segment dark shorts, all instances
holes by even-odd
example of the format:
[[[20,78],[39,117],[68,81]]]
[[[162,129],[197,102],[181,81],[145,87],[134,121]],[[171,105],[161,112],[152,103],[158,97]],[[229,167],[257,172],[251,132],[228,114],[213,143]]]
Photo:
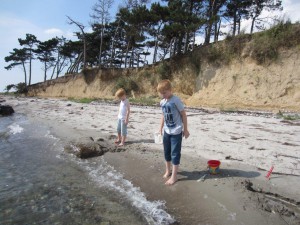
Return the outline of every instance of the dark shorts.
[[[164,131],[163,140],[164,152],[165,160],[168,162],[172,161],[173,166],[174,165],[178,165],[180,164],[181,152],[182,137],[182,133],[181,133],[177,135],[170,135],[165,132]]]

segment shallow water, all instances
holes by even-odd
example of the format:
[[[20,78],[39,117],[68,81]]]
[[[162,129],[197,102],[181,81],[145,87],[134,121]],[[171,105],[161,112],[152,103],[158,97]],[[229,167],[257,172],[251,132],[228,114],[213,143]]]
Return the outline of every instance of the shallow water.
[[[0,124],[0,220],[2,224],[129,224],[133,225],[142,224],[170,224],[175,221],[166,211],[164,202],[159,201],[149,202],[138,187],[134,187],[130,182],[124,179],[122,175],[109,165],[100,157],[87,160],[81,160],[63,152],[64,143],[50,132],[48,128],[28,121],[24,115],[16,114],[11,117],[0,117]]]

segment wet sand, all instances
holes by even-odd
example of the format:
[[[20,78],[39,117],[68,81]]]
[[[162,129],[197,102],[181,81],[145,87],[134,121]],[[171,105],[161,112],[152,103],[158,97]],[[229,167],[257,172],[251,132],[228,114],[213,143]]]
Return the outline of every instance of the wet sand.
[[[164,167],[162,145],[155,144],[153,140],[153,133],[158,129],[161,113],[159,107],[144,107],[132,106],[132,112],[128,129],[129,135],[124,151],[104,154],[104,159],[118,170],[124,174],[124,178],[130,181],[144,192],[149,200],[165,200],[168,212],[175,216],[178,224],[300,224],[300,178],[300,149],[300,130],[299,121],[287,123],[267,113],[263,114],[250,113],[246,114],[207,112],[189,109],[187,113],[191,137],[183,142],[182,158],[179,174],[179,180],[173,187],[165,186],[162,176]],[[56,135],[67,140],[73,140],[80,137],[104,138],[112,142],[115,134],[118,105],[98,102],[87,104],[82,104],[55,99],[21,98],[3,97],[17,112],[27,114],[31,120],[49,125]],[[207,159],[216,159],[221,161],[221,173],[217,175],[207,175],[204,181],[198,181],[207,171]],[[274,169],[270,181],[265,178],[267,172],[273,164]]]

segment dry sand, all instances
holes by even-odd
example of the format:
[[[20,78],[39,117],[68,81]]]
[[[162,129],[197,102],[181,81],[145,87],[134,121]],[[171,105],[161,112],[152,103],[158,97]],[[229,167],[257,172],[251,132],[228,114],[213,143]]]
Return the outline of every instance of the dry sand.
[[[162,177],[164,167],[162,149],[162,145],[155,144],[153,140],[153,133],[158,129],[161,113],[159,107],[146,107],[132,106],[127,141],[124,152],[114,153],[107,153],[104,157],[107,162],[123,173],[124,177],[140,188],[150,200],[165,200],[169,212],[174,215],[179,224],[300,224],[300,148],[300,121],[283,121],[268,113],[262,114],[250,113],[246,114],[210,112],[187,109],[190,138],[183,141],[182,158],[179,175],[179,182],[170,187],[164,185]],[[17,112],[27,114],[30,119],[47,124],[57,136],[71,140],[82,136],[98,138],[103,137],[108,139],[115,134],[118,105],[98,102],[83,104],[58,99],[18,98],[4,96],[5,104],[11,105]],[[204,181],[197,182],[207,171],[207,159],[216,159],[221,161],[221,175],[207,175]],[[270,181],[265,178],[267,172],[273,164],[274,169]]]

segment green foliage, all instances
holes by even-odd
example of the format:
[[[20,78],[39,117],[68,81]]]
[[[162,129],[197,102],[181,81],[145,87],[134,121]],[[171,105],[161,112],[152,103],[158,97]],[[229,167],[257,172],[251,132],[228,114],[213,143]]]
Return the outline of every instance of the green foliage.
[[[278,117],[276,118],[281,118],[285,120],[300,120],[300,115],[298,114],[286,114],[282,113],[279,109],[279,111],[276,116]]]
[[[152,86],[157,86],[157,78],[155,76],[151,76],[150,78],[150,82]]]
[[[278,52],[276,46],[275,40],[268,37],[264,35],[260,35],[254,39],[253,53],[252,56],[259,64],[263,64],[264,63],[268,60],[275,60],[278,56]]]
[[[4,68],[8,70],[9,70],[16,66],[23,65],[24,65],[29,56],[28,57],[27,50],[25,48],[21,49],[16,49],[15,47],[11,53],[10,51],[10,55],[5,57],[5,62],[10,62],[12,63]]]
[[[144,77],[148,78],[152,75],[151,74],[149,71],[145,70],[144,70],[141,75]]]
[[[17,83],[19,84],[15,85],[16,93],[19,94],[26,94],[28,91],[26,86],[24,82],[20,82],[22,83]]]
[[[4,90],[4,92],[5,90],[7,94],[12,88],[15,88],[15,85],[13,84],[9,84],[11,85],[7,85]]]
[[[201,70],[201,59],[200,54],[198,54],[195,52],[193,52],[193,53],[189,55],[189,59],[190,63],[194,66],[195,70],[195,71],[197,75],[198,76]]]
[[[170,67],[167,63],[163,63],[161,64],[160,64],[158,68],[158,72],[160,76],[161,81],[162,80],[165,79],[171,79],[172,77],[171,69]]]
[[[252,35],[248,34],[243,34],[236,36],[227,36],[224,43],[213,44],[203,47],[204,48],[201,53],[207,58],[208,62],[216,62],[220,61],[224,63],[229,63],[232,59],[237,58],[241,56],[246,44],[247,43],[252,40],[252,52],[251,57],[257,61],[257,63],[262,64],[271,61],[276,60],[278,56],[279,48],[289,48],[300,45],[300,23],[292,24],[289,21],[285,22],[282,21],[270,29],[263,32],[257,33]],[[190,61],[196,60],[193,53]]]
[[[221,111],[219,112],[228,113],[233,113],[238,112],[238,109],[236,108],[225,108],[224,105],[221,105],[219,109]]]
[[[132,103],[134,103],[144,105],[151,106],[156,105],[159,101],[159,99],[155,98],[157,97],[151,96],[149,97],[145,97],[135,98],[131,98],[128,100]]]
[[[207,50],[207,56],[206,54],[208,62],[215,62],[220,60],[224,57],[223,52],[221,49],[214,45],[210,45]]]
[[[139,87],[137,83],[133,80],[127,77],[120,77],[117,81],[113,90],[113,95],[118,89],[123,88],[125,90],[127,95],[130,95],[131,93],[131,91],[138,91],[139,89]]]
[[[230,58],[229,60],[233,57],[241,55],[246,43],[250,41],[252,38],[253,37],[249,34],[241,34],[239,35],[234,37],[230,36],[227,36],[225,40],[225,41],[227,48],[227,56],[231,57]]]
[[[25,94],[29,91],[28,90],[24,82],[23,82],[16,84],[17,85],[13,84],[7,85],[5,89],[3,90],[6,91],[7,94],[10,90],[15,89],[15,90],[16,91],[11,93],[18,94]]]
[[[252,57],[257,60],[257,62],[261,64],[269,60],[275,60],[278,56],[278,50],[281,48],[289,48],[300,44],[300,24],[293,24],[289,21],[286,22],[282,21],[268,30],[254,35],[253,52]]]

